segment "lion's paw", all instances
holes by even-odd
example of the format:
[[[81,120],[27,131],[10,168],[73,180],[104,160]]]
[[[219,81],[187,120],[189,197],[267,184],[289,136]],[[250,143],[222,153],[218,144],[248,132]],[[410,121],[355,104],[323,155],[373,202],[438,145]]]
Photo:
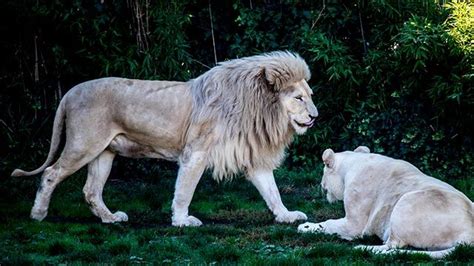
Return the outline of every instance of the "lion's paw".
[[[31,211],[30,216],[33,219],[38,221],[42,221],[47,215],[47,210],[41,210],[33,208]]]
[[[118,211],[114,213],[115,221],[116,222],[127,222],[128,220],[128,216],[125,212],[119,211]]]
[[[172,221],[172,225],[178,227],[197,227],[202,225],[202,222],[197,218],[193,216],[187,216],[184,218],[179,219],[173,218]]]
[[[125,213],[121,211],[117,211],[111,216],[113,217],[102,218],[102,222],[105,223],[110,223],[123,222],[127,222],[128,220],[128,215]]]
[[[318,223],[314,223],[309,222],[301,224],[298,227],[298,232],[303,233],[311,232],[315,232],[322,231],[323,229],[322,225]]]
[[[307,216],[302,212],[298,211],[289,211],[279,215],[275,218],[276,222],[283,223],[292,223],[298,220],[307,220]]]

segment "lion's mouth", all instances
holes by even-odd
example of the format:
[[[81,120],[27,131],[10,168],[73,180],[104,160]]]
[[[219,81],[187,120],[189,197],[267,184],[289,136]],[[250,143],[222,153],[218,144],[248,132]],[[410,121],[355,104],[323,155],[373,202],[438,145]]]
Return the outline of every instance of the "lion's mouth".
[[[313,126],[315,121],[315,118],[312,118],[309,122],[305,123],[300,123],[295,120],[295,122],[298,126],[303,127],[307,127],[309,128]]]

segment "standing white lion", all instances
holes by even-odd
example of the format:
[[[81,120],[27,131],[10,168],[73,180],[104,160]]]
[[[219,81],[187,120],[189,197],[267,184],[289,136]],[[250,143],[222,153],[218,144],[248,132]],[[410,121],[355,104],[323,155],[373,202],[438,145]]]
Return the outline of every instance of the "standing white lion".
[[[52,192],[59,183],[82,167],[88,164],[88,176],[83,191],[93,213],[105,223],[128,221],[127,215],[120,211],[113,213],[107,208],[102,198],[102,191],[110,172],[115,155],[130,157],[149,157],[176,161],[180,164],[172,206],[172,226],[198,226],[202,224],[200,220],[188,214],[188,207],[201,176],[206,168],[212,168],[214,177],[219,180],[242,171],[256,187],[275,216],[277,222],[291,222],[308,219],[304,213],[297,211],[288,211],[282,202],[272,172],[282,161],[285,149],[291,141],[294,133],[303,134],[314,122],[318,114],[311,97],[312,92],[307,83],[310,77],[308,66],[300,56],[289,52],[274,52],[266,54],[223,62],[195,79],[185,82],[132,80],[120,78],[105,78],[85,82],[74,87],[62,98],[55,116],[51,145],[46,162],[39,168],[29,173],[18,169],[13,172],[13,176],[33,175],[44,171],[31,214],[32,219],[41,220],[46,216]],[[51,165],[60,142],[63,126],[66,133],[65,146],[58,160]]]
[[[327,201],[332,202],[343,199],[346,216],[344,218],[317,223],[305,223],[298,226],[298,232],[321,232],[329,234],[337,234],[341,237],[349,240],[366,235],[376,235],[384,241],[384,245],[378,246],[361,246],[357,247],[384,253],[393,252],[395,248],[410,246],[432,251],[408,251],[427,254],[434,258],[439,258],[448,254],[459,244],[474,244],[474,205],[463,193],[446,183],[424,174],[410,163],[371,153],[367,147],[361,146],[353,152],[348,151],[339,153],[335,153],[330,149],[325,150],[322,157],[325,165],[321,186],[327,193]]]

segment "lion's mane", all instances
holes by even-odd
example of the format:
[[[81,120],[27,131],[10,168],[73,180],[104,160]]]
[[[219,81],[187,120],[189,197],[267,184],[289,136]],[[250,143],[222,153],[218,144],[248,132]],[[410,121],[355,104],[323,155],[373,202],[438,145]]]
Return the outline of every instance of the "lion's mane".
[[[291,141],[294,131],[289,122],[288,116],[284,111],[278,95],[292,83],[305,79],[309,80],[310,72],[306,63],[299,55],[288,52],[274,52],[257,56],[249,57],[223,62],[190,82],[193,99],[193,111],[191,119],[192,123],[201,123],[205,121],[213,121],[216,130],[213,142],[209,148],[208,166],[213,169],[213,177],[221,181],[224,177],[232,176],[240,171],[250,171],[254,169],[274,169],[279,165],[284,157],[284,151]]]

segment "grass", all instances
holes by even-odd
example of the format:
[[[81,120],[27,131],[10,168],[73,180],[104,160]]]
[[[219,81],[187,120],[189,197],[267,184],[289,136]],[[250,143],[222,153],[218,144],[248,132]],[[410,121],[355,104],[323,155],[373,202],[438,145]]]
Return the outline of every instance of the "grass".
[[[170,226],[170,214],[175,172],[153,173],[161,178],[145,177],[141,179],[114,179],[113,175],[105,187],[104,198],[110,209],[125,211],[129,216],[130,222],[121,224],[102,224],[88,209],[82,197],[82,189],[85,179],[85,172],[77,173],[62,183],[54,193],[48,217],[42,222],[31,221],[28,216],[33,201],[39,178],[4,178],[0,187],[0,264],[4,264],[113,263],[121,264],[140,263],[175,264],[215,264],[290,265],[323,264],[327,265],[352,264],[362,265],[371,264],[402,263],[432,264],[437,262],[424,255],[397,254],[388,256],[377,255],[351,248],[359,244],[379,244],[380,240],[372,236],[350,242],[342,240],[335,236],[319,234],[297,234],[296,229],[297,224],[289,225],[276,224],[257,191],[241,177],[229,182],[217,183],[207,175],[200,182],[189,211],[204,222],[204,226],[197,228],[175,228]],[[344,215],[342,204],[327,204],[318,187],[321,171],[319,167],[311,172],[300,169],[289,170],[281,169],[275,172],[283,199],[288,208],[307,212],[310,221],[320,221],[331,218],[338,218]],[[474,263],[474,246],[461,246],[442,263]],[[451,182],[473,199],[474,193],[472,180],[458,179]]]

